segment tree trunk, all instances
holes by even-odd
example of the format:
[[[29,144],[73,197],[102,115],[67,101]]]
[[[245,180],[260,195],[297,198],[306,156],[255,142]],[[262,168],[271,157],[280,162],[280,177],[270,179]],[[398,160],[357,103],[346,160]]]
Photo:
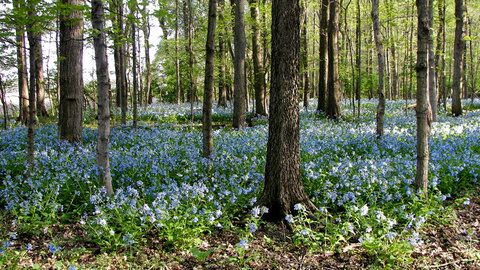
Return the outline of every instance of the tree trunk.
[[[83,136],[82,132],[83,110],[83,69],[82,65],[83,49],[83,15],[80,10],[76,9],[66,14],[60,14],[60,88],[59,127],[59,136],[61,140],[66,140],[70,142],[81,142]],[[83,4],[83,0],[62,0],[63,4],[72,9]]]
[[[438,81],[438,93],[441,97],[444,108],[446,112],[446,101],[447,97],[446,88],[446,76],[445,61],[446,39],[445,31],[446,25],[445,15],[446,9],[446,5],[445,0],[440,0],[438,3],[438,14],[439,22],[437,38],[437,44],[435,61],[437,74],[436,77]]]
[[[383,47],[380,30],[380,24],[378,10],[379,4],[379,0],[372,0],[372,16],[374,37],[377,50],[378,72],[378,102],[376,118],[376,133],[377,139],[382,139],[384,134],[384,128],[385,100],[384,77],[385,63],[384,52]]]
[[[105,36],[104,21],[104,10],[102,0],[92,0],[92,27],[97,31],[94,37],[94,43],[97,81],[98,99],[98,126],[97,149],[97,166],[99,170],[99,179],[101,184],[105,187],[107,194],[113,195],[112,181],[110,172],[109,155],[108,151],[109,147],[110,125],[110,117],[109,96],[110,84],[108,66],[107,48]]]
[[[261,115],[267,115],[267,111],[265,105],[265,74],[261,59],[260,32],[258,4],[256,0],[250,0],[250,9],[253,23],[252,26],[252,52],[254,75],[255,101],[255,106],[256,114]]]
[[[145,79],[145,96],[147,104],[152,104],[153,100],[153,95],[151,85],[151,71],[150,48],[150,42],[149,44],[150,36],[150,20],[146,5],[144,8],[143,12],[145,17],[142,30],[144,35],[144,40],[145,62],[145,74],[146,72]]]
[[[244,20],[245,0],[235,0],[235,4],[234,11],[235,15],[234,36],[234,45],[235,49],[234,64],[234,103],[233,126],[235,128],[243,128],[246,124],[246,103],[245,96],[246,92],[245,81],[245,60],[246,42]]]
[[[194,64],[193,43],[193,16],[192,5],[191,0],[186,0],[186,14],[187,19],[186,23],[187,33],[186,31],[188,41],[187,50],[189,57],[189,98],[191,113],[191,121],[193,124],[194,118],[193,106],[195,99],[194,87],[193,68]]]
[[[433,0],[428,0],[428,20],[430,24],[429,26],[428,47],[428,92],[432,118],[432,122],[437,122],[438,109],[437,104],[437,92],[435,72],[435,57],[433,35],[434,20],[433,11],[433,7],[434,5]]]
[[[316,209],[305,193],[300,173],[300,152],[298,92],[299,88],[300,20],[300,8],[298,0],[275,0],[272,5],[272,63],[271,67],[272,77],[271,82],[269,126],[264,190],[258,204],[269,208],[265,218],[274,221],[282,220],[286,214],[294,212],[294,204],[301,203],[308,209],[312,211]]]
[[[341,113],[340,107],[341,93],[339,75],[339,62],[338,43],[339,21],[340,6],[338,0],[332,0],[329,5],[328,41],[328,73],[327,92],[328,90],[327,99],[327,109],[326,113],[329,118],[333,119],[337,119],[340,117]]]
[[[182,94],[181,77],[180,73],[179,54],[178,42],[179,32],[179,22],[178,24],[179,16],[179,9],[178,0],[175,0],[175,15],[176,13],[175,20],[175,62],[176,90],[176,103],[179,104],[181,103],[182,99],[181,100]]]
[[[428,75],[429,66],[428,61],[428,55],[430,32],[429,8],[428,6],[429,0],[417,0],[416,2],[418,13],[418,25],[417,62],[416,66],[417,78],[417,103],[416,107],[417,125],[417,162],[415,184],[416,189],[423,192],[426,196],[428,185],[428,163],[429,159],[428,138],[430,131],[431,115],[428,86],[429,88]]]
[[[38,116],[49,116],[46,108],[45,99],[45,91],[43,71],[43,65],[42,42],[42,37],[40,33],[35,33],[37,41],[35,42],[37,43],[35,48],[37,57],[35,58],[36,72],[37,72],[36,77],[36,94],[37,112]]]
[[[462,75],[463,71],[462,70],[463,63],[464,45],[465,41],[464,40],[463,26],[464,22],[464,11],[463,0],[455,0],[455,8],[456,26],[455,31],[454,54],[454,67],[453,82],[452,105],[452,112],[453,116],[458,116],[462,115],[461,93],[463,88]]]
[[[307,29],[308,17],[308,10],[306,6],[302,8],[303,10],[303,22],[301,26],[301,83],[301,87],[303,90],[303,106],[307,111],[309,104],[309,84],[308,51]]]
[[[28,95],[29,101],[28,123],[27,140],[27,161],[28,165],[27,172],[27,176],[30,175],[34,168],[34,156],[35,148],[34,139],[35,135],[36,115],[36,87],[35,85],[37,72],[36,71],[35,58],[37,57],[35,48],[38,46],[37,38],[38,36],[34,33],[34,29],[37,27],[35,22],[36,18],[36,13],[33,1],[27,1],[28,9],[28,18],[33,21],[27,26],[27,36],[30,50],[29,51],[30,80]]]
[[[120,82],[121,90],[120,88],[121,114],[121,121],[122,125],[126,125],[126,117],[128,109],[128,93],[127,89],[128,87],[126,69],[127,71],[126,48],[126,41],[125,43],[126,36],[124,26],[124,11],[123,0],[114,0],[118,2],[118,18],[119,34],[120,42],[119,46],[120,68],[120,78],[121,84]]]
[[[319,88],[318,86],[319,92],[318,99],[317,112],[326,112],[327,91],[328,71],[327,67],[328,53],[327,39],[328,21],[328,13],[330,0],[322,0],[321,9],[321,14],[319,32],[320,30],[319,51]]]
[[[133,128],[136,129],[137,127],[137,118],[138,92],[138,87],[137,64],[137,57],[136,38],[137,40],[136,33],[136,24],[135,22],[136,14],[135,10],[139,7],[135,6],[131,6],[130,9],[132,18],[131,21],[131,27],[132,49],[132,71],[133,79],[132,77],[133,83],[133,97],[132,95],[133,103]]]
[[[219,29],[218,52],[219,65],[218,84],[218,105],[223,107],[227,107],[227,96],[226,75],[226,62],[225,64],[226,58],[226,50],[225,45],[226,33],[223,27]],[[224,0],[218,0],[219,8],[219,19],[223,24],[225,20],[224,16],[225,12],[225,4]]]
[[[212,110],[214,87],[214,69],[215,47],[216,12],[216,0],[209,0],[208,23],[208,28],[206,46],[205,78],[204,83],[204,92],[203,115],[202,119],[203,127],[203,156],[209,159],[213,151],[212,122]]]
[[[4,87],[2,78],[0,73],[0,99],[2,104],[3,112],[3,126],[6,131],[8,128],[8,107],[6,99],[6,92]]]
[[[28,120],[28,109],[29,105],[28,98],[28,91],[27,68],[25,50],[25,41],[24,26],[18,23],[16,26],[16,41],[17,63],[18,86],[19,98],[19,121],[23,124],[27,124]],[[24,3],[18,0],[14,0],[14,9],[20,10],[24,7]]]
[[[361,64],[361,19],[360,0],[357,0],[357,14],[356,35],[356,62],[357,78],[355,88],[355,94],[357,102],[358,117],[359,115],[360,117],[361,94],[362,77]]]

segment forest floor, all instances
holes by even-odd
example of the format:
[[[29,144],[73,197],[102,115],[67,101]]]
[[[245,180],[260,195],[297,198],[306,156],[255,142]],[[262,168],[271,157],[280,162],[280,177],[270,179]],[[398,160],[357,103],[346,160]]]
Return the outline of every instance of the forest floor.
[[[254,240],[249,243],[247,248],[240,251],[235,245],[239,240],[234,231],[217,231],[206,235],[199,249],[183,250],[175,250],[156,237],[147,237],[144,245],[134,249],[125,249],[110,253],[102,252],[92,243],[86,242],[86,233],[79,224],[59,224],[50,227],[42,233],[20,233],[13,245],[20,248],[32,243],[34,248],[28,251],[18,252],[14,260],[10,263],[3,261],[3,266],[8,269],[64,269],[72,265],[69,269],[334,269],[397,268],[401,269],[407,266],[413,269],[480,269],[480,187],[471,196],[469,204],[457,204],[445,212],[445,216],[429,221],[430,225],[422,229],[421,234],[424,244],[417,247],[403,259],[395,256],[399,253],[364,248],[360,243],[347,243],[330,251],[313,251],[307,247],[294,245],[291,239],[292,235],[283,223],[263,225],[258,231]],[[60,239],[61,251],[52,253],[48,246],[52,239]],[[15,231],[14,226],[8,225],[7,218],[3,215],[0,230]]]

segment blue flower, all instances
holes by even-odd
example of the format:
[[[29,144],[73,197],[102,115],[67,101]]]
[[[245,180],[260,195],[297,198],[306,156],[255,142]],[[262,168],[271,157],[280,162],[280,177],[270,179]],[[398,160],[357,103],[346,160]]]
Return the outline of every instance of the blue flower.
[[[29,251],[33,249],[33,248],[32,244],[28,243],[30,244],[27,244],[26,249],[27,250]]]
[[[258,229],[256,224],[252,222],[250,223],[247,224],[247,225],[249,229],[249,232],[252,233],[256,232],[257,230]]]
[[[293,216],[291,215],[287,215],[286,214],[285,219],[288,223],[293,223],[294,221]]]
[[[58,247],[52,244],[49,244],[48,247],[49,251],[53,253],[54,254],[58,251],[62,250],[61,249],[61,247]]]
[[[246,247],[249,241],[247,240],[249,239],[242,239],[237,245],[241,248],[242,248]]]

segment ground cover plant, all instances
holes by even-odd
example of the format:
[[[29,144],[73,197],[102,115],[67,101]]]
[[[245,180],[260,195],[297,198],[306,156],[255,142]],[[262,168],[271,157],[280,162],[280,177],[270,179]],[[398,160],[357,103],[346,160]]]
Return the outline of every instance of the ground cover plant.
[[[291,268],[303,265],[308,268],[335,267],[363,268],[368,266],[401,268],[410,263],[418,266],[433,265],[476,267],[480,264],[479,227],[471,213],[478,213],[478,181],[480,177],[480,111],[472,110],[461,117],[453,118],[442,112],[438,123],[434,123],[430,141],[431,155],[429,193],[425,199],[413,189],[415,169],[415,111],[404,109],[405,102],[388,102],[384,140],[377,142],[375,138],[375,101],[363,100],[362,117],[353,117],[347,103],[343,120],[333,121],[315,113],[315,103],[301,113],[302,176],[306,190],[319,209],[314,220],[306,214],[302,205],[297,205],[298,216],[287,216],[281,225],[262,222],[261,216],[268,210],[255,204],[263,185],[267,134],[266,118],[253,118],[254,126],[239,131],[226,126],[214,131],[215,149],[211,159],[201,158],[201,131],[194,125],[188,125],[190,106],[157,104],[140,109],[139,116],[143,121],[136,130],[128,126],[114,126],[111,136],[111,166],[115,195],[109,198],[97,182],[98,174],[95,164],[96,130],[84,128],[84,144],[72,145],[58,140],[56,124],[40,126],[36,136],[36,166],[34,171],[26,178],[26,127],[15,127],[0,133],[0,241],[0,265],[7,268],[38,268],[43,267],[81,269],[115,267],[189,269],[195,266],[210,268]],[[459,235],[464,245],[456,256],[441,256],[435,261],[428,261],[429,249],[440,248],[432,238],[445,239]],[[231,108],[217,108],[214,114],[217,122],[224,123],[231,120]],[[465,217],[457,228],[452,225],[454,214]],[[195,106],[195,119],[200,120],[201,106]]]

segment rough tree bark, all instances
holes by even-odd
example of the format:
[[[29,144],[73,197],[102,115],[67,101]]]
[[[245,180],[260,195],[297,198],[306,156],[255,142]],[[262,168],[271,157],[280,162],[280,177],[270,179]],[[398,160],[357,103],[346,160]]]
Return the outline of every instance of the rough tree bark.
[[[99,179],[101,184],[105,187],[107,194],[112,195],[113,193],[112,182],[110,171],[109,156],[108,150],[109,146],[110,126],[110,105],[109,96],[110,84],[108,68],[107,48],[105,34],[104,24],[105,20],[104,15],[104,10],[102,0],[92,0],[92,7],[91,11],[92,15],[92,26],[96,31],[94,35],[94,44],[97,82],[98,100],[98,126],[97,149],[97,166],[99,170]]]
[[[225,45],[226,33],[225,28],[222,27],[219,31],[218,50],[219,65],[218,84],[218,105],[223,107],[227,107],[227,88],[225,84],[226,80],[226,50]],[[224,0],[218,0],[219,8],[219,19],[223,24],[225,20],[224,18],[225,8],[225,4]]]
[[[378,72],[378,102],[376,118],[376,133],[377,139],[382,139],[384,134],[384,128],[385,100],[384,77],[385,63],[383,46],[380,31],[380,25],[378,13],[379,0],[372,0],[372,10],[371,14],[373,23],[373,29],[375,42],[377,50]]]
[[[454,53],[454,59],[453,82],[452,105],[452,113],[454,116],[458,116],[462,115],[461,93],[463,88],[462,73],[464,49],[465,45],[463,28],[464,22],[464,11],[463,0],[455,0],[455,8],[456,26],[455,30]]]
[[[176,103],[179,104],[181,103],[182,99],[181,100],[182,94],[180,69],[179,56],[179,48],[178,44],[179,32],[179,5],[178,0],[175,0],[175,15],[176,13],[175,20],[175,60],[176,92]]]
[[[28,8],[28,16],[31,21],[29,23],[27,27],[27,36],[30,50],[29,51],[30,80],[28,95],[29,105],[28,119],[27,144],[27,161],[28,165],[27,174],[29,176],[34,168],[34,154],[35,148],[34,139],[35,135],[36,115],[36,88],[35,84],[36,78],[36,64],[35,66],[36,51],[38,50],[33,49],[39,45],[37,41],[37,36],[34,31],[36,27],[36,13],[34,5],[31,0],[27,2]]]
[[[428,0],[428,17],[429,25],[428,48],[428,90],[430,109],[431,107],[432,122],[436,122],[438,113],[437,98],[437,88],[435,72],[435,60],[433,28],[434,26],[433,6],[434,6],[433,0]]]
[[[60,18],[60,91],[59,118],[59,138],[71,142],[81,142],[83,138],[82,132],[83,110],[83,57],[83,11],[73,8],[83,5],[84,0],[62,0],[62,4],[71,10],[61,13]]]
[[[132,69],[133,79],[132,77],[133,83],[133,128],[137,128],[137,118],[138,92],[138,86],[137,65],[137,59],[136,38],[136,30],[135,15],[135,11],[134,11],[136,7],[132,7],[131,10],[132,16],[131,27],[132,49]]]
[[[265,172],[265,186],[258,205],[266,206],[269,210],[265,217],[268,220],[276,221],[284,219],[285,215],[294,211],[294,204],[302,203],[309,211],[314,211],[316,208],[305,193],[300,173],[299,120],[299,112],[298,99],[300,68],[299,62],[300,34],[300,8],[298,0],[274,0],[272,4],[272,62],[271,69],[272,75],[270,97],[270,110],[266,165]]]
[[[438,19],[439,21],[437,37],[437,45],[435,59],[435,64],[436,76],[438,83],[438,90],[437,92],[441,97],[442,102],[446,111],[446,100],[447,96],[446,91],[446,84],[445,61],[446,39],[445,31],[446,23],[445,17],[446,7],[445,0],[440,0],[438,3]]]
[[[329,4],[330,0],[322,0],[321,9],[321,14],[319,32],[320,30],[319,51],[319,74],[318,99],[317,112],[326,112],[327,88],[328,75],[327,62],[328,58],[327,41],[328,16]]]
[[[234,103],[233,126],[235,128],[243,128],[246,124],[246,103],[245,96],[246,92],[245,81],[245,59],[246,43],[244,19],[245,1],[247,0],[235,0],[234,13],[235,17],[234,34],[234,49],[235,47],[234,55]]]
[[[252,27],[252,52],[254,75],[255,103],[256,114],[261,115],[267,115],[265,104],[265,74],[260,55],[261,55],[260,39],[259,18],[258,4],[257,0],[250,0],[250,9],[253,22]]]
[[[213,151],[212,122],[212,110],[214,86],[214,74],[215,42],[216,16],[216,0],[209,0],[208,21],[208,25],[206,47],[205,73],[204,88],[203,117],[202,116],[203,130],[203,156],[209,159]]]
[[[152,104],[153,102],[153,97],[151,85],[152,77],[151,71],[150,48],[150,21],[147,6],[144,6],[143,12],[144,16],[142,31],[144,35],[144,41],[145,63],[145,95],[147,104]]]
[[[25,41],[24,26],[19,23],[17,23],[15,31],[16,33],[16,41],[17,63],[18,89],[19,95],[19,121],[23,124],[27,124],[28,120],[28,108],[29,104],[28,99],[28,92],[27,67],[25,51]],[[14,0],[14,8],[19,10],[25,6],[25,3],[18,0]]]
[[[329,12],[328,35],[328,63],[327,102],[326,114],[328,118],[334,119],[338,119],[341,115],[340,105],[341,95],[340,83],[339,74],[339,63],[338,42],[339,24],[339,20],[340,6],[338,0],[332,0],[329,5]]]
[[[417,162],[415,184],[416,189],[426,194],[428,186],[428,164],[429,158],[428,137],[430,132],[431,118],[431,112],[429,98],[429,93],[428,89],[429,85],[428,78],[428,71],[429,67],[428,58],[430,27],[428,12],[429,7],[428,6],[429,0],[417,0],[416,2],[418,13],[418,23],[417,62],[416,66],[417,78],[417,102],[416,106],[417,128]]]
[[[361,34],[361,19],[360,0],[357,0],[357,8],[356,29],[356,62],[357,78],[355,88],[355,94],[357,102],[357,112],[358,116],[360,116],[361,94],[362,75],[361,66],[361,43],[362,39]]]

